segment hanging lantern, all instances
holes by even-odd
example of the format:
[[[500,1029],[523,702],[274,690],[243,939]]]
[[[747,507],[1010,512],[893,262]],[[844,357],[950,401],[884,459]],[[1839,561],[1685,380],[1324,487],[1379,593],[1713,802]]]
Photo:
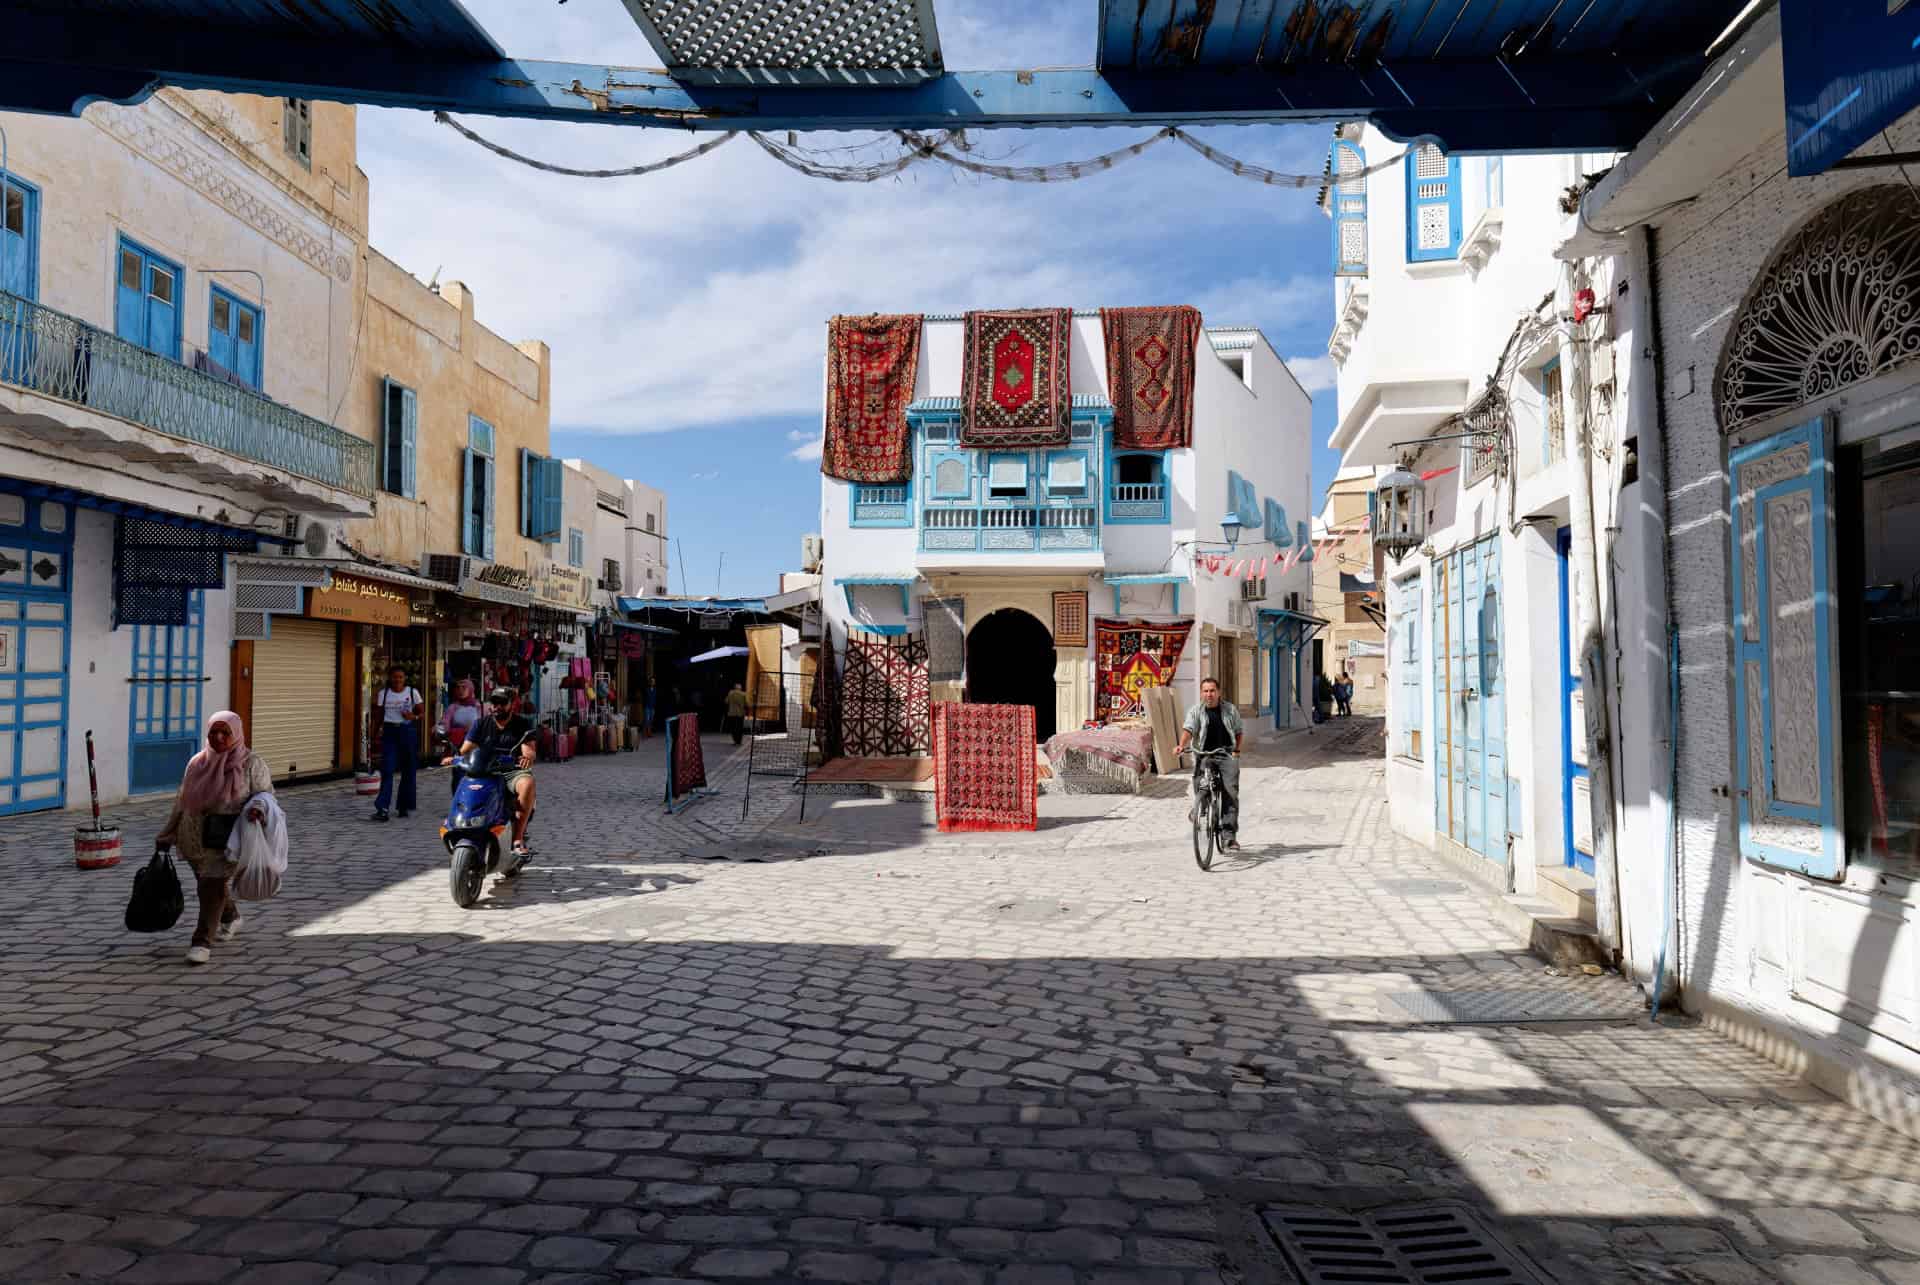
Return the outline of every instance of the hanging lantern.
[[[1396,558],[1423,544],[1426,538],[1426,503],[1425,486],[1420,477],[1403,467],[1396,467],[1381,477],[1377,483],[1373,543]]]

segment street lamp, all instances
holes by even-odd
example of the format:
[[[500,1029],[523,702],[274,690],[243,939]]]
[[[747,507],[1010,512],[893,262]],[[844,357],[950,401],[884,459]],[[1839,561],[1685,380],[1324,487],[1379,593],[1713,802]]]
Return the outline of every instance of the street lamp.
[[[1235,513],[1230,513],[1221,520],[1221,526],[1225,543],[1230,550],[1236,547],[1240,539],[1243,526],[1241,519]]]
[[[1379,478],[1376,489],[1374,544],[1396,558],[1421,545],[1425,539],[1426,527],[1425,485],[1420,477],[1401,464]]]

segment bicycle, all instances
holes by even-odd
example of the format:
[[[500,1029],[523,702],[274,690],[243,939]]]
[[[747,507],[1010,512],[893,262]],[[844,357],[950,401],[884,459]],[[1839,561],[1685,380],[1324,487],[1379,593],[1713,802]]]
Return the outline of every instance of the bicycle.
[[[1219,819],[1226,802],[1226,796],[1215,761],[1231,756],[1231,751],[1225,748],[1212,750],[1189,750],[1197,762],[1192,813],[1194,854],[1197,864],[1202,871],[1209,871],[1215,850],[1221,846]]]

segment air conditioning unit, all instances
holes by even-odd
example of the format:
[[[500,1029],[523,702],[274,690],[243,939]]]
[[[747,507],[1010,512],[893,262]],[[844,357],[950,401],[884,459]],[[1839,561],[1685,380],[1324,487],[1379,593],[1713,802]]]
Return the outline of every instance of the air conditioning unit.
[[[299,556],[321,558],[333,555],[336,551],[335,547],[337,527],[334,523],[310,518],[295,517],[288,520],[288,536],[300,542],[294,551]]]
[[[824,554],[824,541],[820,534],[807,534],[802,537],[802,547],[801,570],[806,573],[816,574],[820,571]]]
[[[452,585],[462,584],[471,577],[473,560],[466,555],[429,553],[423,556],[421,574],[426,578]]]

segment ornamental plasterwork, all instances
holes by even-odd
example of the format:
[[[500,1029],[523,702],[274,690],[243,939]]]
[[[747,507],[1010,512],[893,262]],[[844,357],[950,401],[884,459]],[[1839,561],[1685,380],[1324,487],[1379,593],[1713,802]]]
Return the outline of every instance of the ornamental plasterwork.
[[[1753,513],[1754,498],[1758,492],[1777,483],[1804,475],[1810,467],[1811,447],[1803,444],[1767,454],[1744,465],[1739,472],[1740,502],[1746,516],[1740,525],[1740,540],[1743,616],[1740,626],[1745,641],[1758,642],[1757,526]]]
[[[1504,219],[1502,210],[1498,207],[1485,210],[1461,243],[1459,257],[1476,277],[1482,271],[1501,245]]]
[[[1815,631],[1812,502],[1808,489],[1795,488],[1767,501],[1764,517],[1769,556],[1767,562],[1769,599],[1768,644],[1773,720],[1771,731],[1773,780],[1772,796],[1786,803],[1817,808],[1821,802],[1821,761],[1816,700],[1821,674]]]
[[[1343,364],[1368,316],[1370,305],[1370,293],[1364,282],[1354,281],[1349,286],[1337,323],[1328,342],[1328,350],[1338,364]]]
[[[352,281],[352,257],[331,246],[325,233],[317,234],[277,207],[275,201],[250,190],[244,176],[236,174],[237,159],[195,138],[180,136],[156,123],[150,107],[130,108],[101,103],[89,108],[86,119],[319,271],[344,283]]]
[[[1920,355],[1920,196],[1904,184],[1872,186],[1849,193],[1824,208],[1784,242],[1750,289],[1730,333],[1715,379],[1722,431],[1734,431],[1883,374]]]

